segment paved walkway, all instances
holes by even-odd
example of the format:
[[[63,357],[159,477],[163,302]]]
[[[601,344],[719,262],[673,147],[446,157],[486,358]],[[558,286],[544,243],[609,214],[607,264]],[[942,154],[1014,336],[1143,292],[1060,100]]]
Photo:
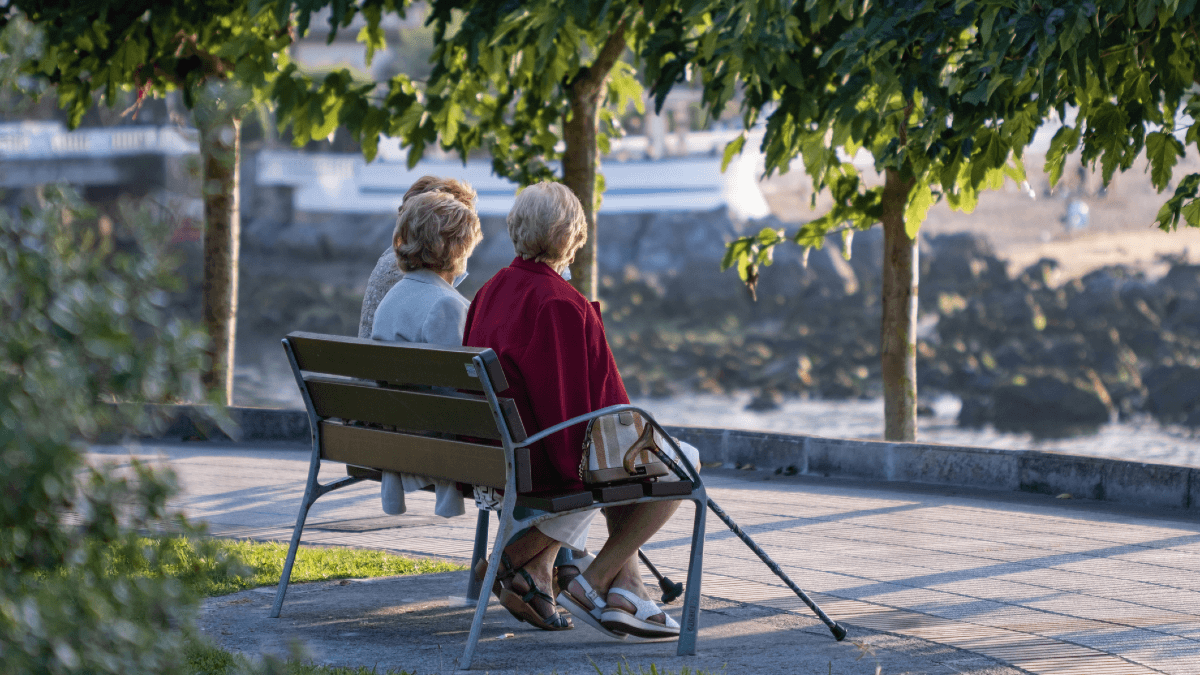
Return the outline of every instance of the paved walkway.
[[[915,639],[980,655],[1012,667],[989,671],[968,658],[942,672],[1017,672],[1090,675],[1155,673],[1200,674],[1200,523],[1172,514],[1137,513],[1039,497],[971,495],[772,477],[753,472],[711,471],[706,477],[710,495],[836,620],[892,638]],[[309,452],[291,446],[182,444],[142,447],[138,455],[163,458],[178,474],[183,493],[174,503],[192,518],[208,521],[214,534],[262,539],[289,539],[303,487]],[[313,507],[303,539],[307,543],[350,545],[465,561],[471,553],[474,518],[434,519],[431,495],[409,495],[409,515],[386,518],[379,509],[376,484],[370,483],[329,494]],[[718,519],[709,515],[703,594],[711,601],[747,603],[805,616],[808,611]],[[644,548],[658,567],[677,580],[683,579],[691,517],[687,507]],[[128,455],[126,449],[105,447],[93,449],[93,459],[121,462]],[[342,474],[339,465],[327,465],[322,476],[327,481]],[[598,548],[603,542],[601,527],[594,528],[589,548]],[[894,673],[882,659],[883,673]]]

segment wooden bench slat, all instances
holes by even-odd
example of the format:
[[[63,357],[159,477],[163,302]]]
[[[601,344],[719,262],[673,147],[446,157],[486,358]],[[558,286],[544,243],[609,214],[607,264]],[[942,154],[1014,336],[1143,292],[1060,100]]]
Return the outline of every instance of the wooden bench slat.
[[[325,418],[332,417],[398,427],[403,430],[436,431],[499,440],[500,435],[489,405],[484,397],[465,394],[455,396],[431,392],[403,390],[382,387],[372,382],[335,379],[316,376],[305,377],[311,401],[318,416]],[[501,409],[505,415],[513,441],[520,442],[526,438],[515,403],[510,399],[500,399]]]
[[[509,388],[496,354],[490,349],[470,347],[454,347],[413,343],[391,343],[374,340],[300,332],[294,332],[287,335],[301,371],[388,382],[394,384],[437,386],[482,391],[482,384],[474,372],[473,358],[478,355],[482,357],[496,393],[500,393]]]
[[[642,483],[629,483],[627,484],[615,485],[592,488],[592,492],[596,502],[611,502],[642,498],[644,495]]]
[[[422,475],[501,489],[505,488],[505,464],[503,448],[464,441],[415,435],[325,421],[321,423],[321,458],[372,469]],[[516,449],[517,492],[530,490],[532,485],[528,448]]]
[[[526,507],[554,513],[591,505],[594,501],[592,493],[588,491],[549,496],[540,496],[518,495],[517,504]]]
[[[694,486],[692,481],[688,480],[681,480],[677,481],[655,482],[644,483],[645,496],[677,496],[690,494],[693,490]]]
[[[366,480],[370,480],[378,482],[382,480],[382,472],[376,469],[351,464],[347,464],[347,476],[356,477]]]

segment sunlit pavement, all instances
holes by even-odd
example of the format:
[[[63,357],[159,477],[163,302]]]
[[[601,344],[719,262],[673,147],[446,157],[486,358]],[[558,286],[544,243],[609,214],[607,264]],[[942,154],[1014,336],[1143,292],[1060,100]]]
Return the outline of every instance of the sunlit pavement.
[[[1030,496],[903,489],[851,483],[790,479],[724,470],[706,475],[710,495],[833,617],[851,627],[919,639],[976,653],[1031,673],[1171,673],[1190,675],[1200,672],[1200,523],[1176,513],[1157,514]],[[220,536],[285,540],[290,538],[307,472],[309,450],[293,445],[190,444],[140,446],[135,454],[167,464],[177,473],[182,492],[173,504]],[[466,561],[472,546],[475,517],[434,518],[432,494],[409,494],[409,514],[386,518],[380,509],[376,483],[366,483],[329,494],[314,505],[304,535],[304,543],[346,545]],[[808,610],[721,522],[709,514],[703,594],[710,599],[755,604],[807,616]],[[677,580],[683,580],[691,526],[690,507],[685,507],[644,549],[658,568]],[[127,462],[129,449],[97,446],[90,457],[95,461]],[[341,465],[324,465],[324,482],[345,474]],[[595,550],[603,544],[604,527],[595,527],[588,547]]]

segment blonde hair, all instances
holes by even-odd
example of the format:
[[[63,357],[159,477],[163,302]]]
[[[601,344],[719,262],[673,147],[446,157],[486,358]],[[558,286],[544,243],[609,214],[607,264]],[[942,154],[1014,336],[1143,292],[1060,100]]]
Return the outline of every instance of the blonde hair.
[[[467,259],[475,247],[483,238],[480,222],[473,209],[448,192],[432,191],[406,198],[400,210],[393,236],[393,245],[399,268],[406,273],[425,268],[438,272],[447,271],[461,272],[465,267]]]
[[[583,208],[577,197],[563,184],[552,182],[542,182],[526,187],[516,198],[515,202],[506,219],[508,230],[517,254],[524,259],[543,262],[558,270],[567,264],[575,252],[587,240],[587,226]]]
[[[471,209],[475,209],[476,205],[477,193],[469,183],[455,179],[427,175],[420,178],[412,184],[403,197],[402,204],[399,208],[403,209],[403,202],[419,194],[430,192],[442,192],[450,195]]]

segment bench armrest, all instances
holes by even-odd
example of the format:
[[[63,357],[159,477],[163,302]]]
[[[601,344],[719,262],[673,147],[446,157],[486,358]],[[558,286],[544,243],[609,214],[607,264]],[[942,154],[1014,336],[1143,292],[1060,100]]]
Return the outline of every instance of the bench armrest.
[[[663,462],[682,479],[691,481],[695,484],[699,484],[698,472],[681,450],[675,441],[648,412],[630,404],[619,404],[581,415],[552,426],[533,435],[521,442],[513,444],[514,448],[527,447],[553,434],[575,425],[586,422],[601,416],[627,411],[637,412],[643,416],[667,441],[672,447],[678,462],[674,461],[663,453],[656,453]]]

